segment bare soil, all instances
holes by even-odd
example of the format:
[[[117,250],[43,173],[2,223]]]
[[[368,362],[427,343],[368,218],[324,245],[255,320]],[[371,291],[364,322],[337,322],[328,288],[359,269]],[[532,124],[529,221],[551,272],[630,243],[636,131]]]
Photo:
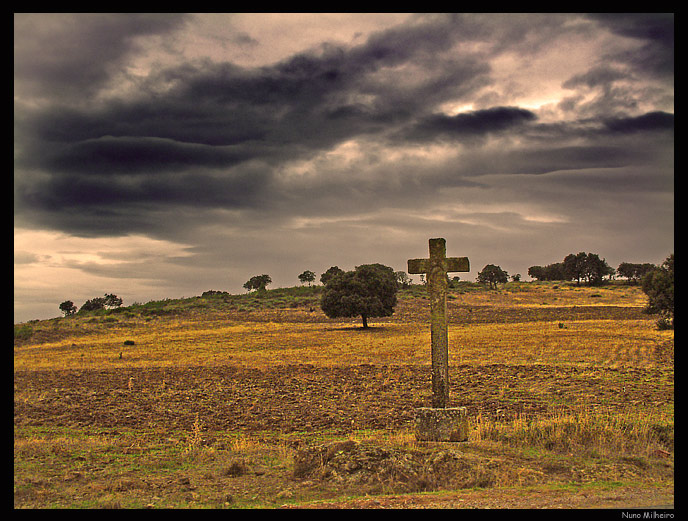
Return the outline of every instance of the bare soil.
[[[189,429],[199,414],[209,431],[239,430],[246,432],[270,431],[283,433],[327,431],[336,434],[348,434],[352,428],[394,430],[410,427],[415,408],[430,406],[430,366],[372,366],[321,367],[294,365],[276,367],[265,370],[239,368],[234,366],[95,370],[18,371],[14,375],[15,398],[14,424],[20,426],[49,424],[66,426],[135,427],[158,426]],[[620,408],[641,404],[665,404],[673,400],[673,389],[657,383],[673,381],[673,369],[556,367],[540,365],[466,365],[450,368],[452,406],[467,406],[470,415],[496,419],[513,418],[520,414],[535,414],[584,404]]]
[[[649,512],[650,517],[654,511],[674,510],[674,500],[673,489],[661,489],[654,487],[643,487],[623,486],[610,490],[597,490],[585,488],[575,491],[570,491],[545,487],[516,488],[510,489],[466,490],[436,494],[414,494],[392,495],[353,499],[345,501],[322,501],[306,503],[296,506],[286,506],[282,508],[353,509],[545,509],[612,509],[629,512],[631,508]]]

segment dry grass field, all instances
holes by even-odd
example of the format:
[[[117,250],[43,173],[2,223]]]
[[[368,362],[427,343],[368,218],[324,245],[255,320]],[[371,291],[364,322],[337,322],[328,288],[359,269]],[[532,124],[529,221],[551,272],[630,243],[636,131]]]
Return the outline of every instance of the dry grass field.
[[[420,443],[413,438],[414,408],[430,405],[429,303],[421,286],[400,292],[394,316],[372,320],[370,329],[361,329],[359,320],[331,320],[318,307],[319,287],[272,290],[262,295],[216,295],[133,305],[125,308],[15,325],[14,364],[14,504],[16,508],[570,508],[673,506],[674,444],[674,333],[656,329],[656,317],[642,313],[647,299],[638,287],[619,284],[592,288],[561,283],[511,283],[492,291],[465,282],[449,292],[450,394],[452,405],[467,406],[472,427],[468,443]]]

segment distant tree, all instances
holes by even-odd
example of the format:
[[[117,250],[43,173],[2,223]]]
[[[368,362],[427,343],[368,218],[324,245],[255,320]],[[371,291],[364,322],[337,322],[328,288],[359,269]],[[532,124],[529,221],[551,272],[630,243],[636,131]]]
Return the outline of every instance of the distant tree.
[[[405,288],[407,288],[411,286],[411,282],[412,282],[411,278],[408,276],[406,272],[402,271],[396,271],[394,274],[398,283],[400,287]]]
[[[368,328],[368,319],[375,317],[392,316],[397,300],[396,293],[398,288],[396,278],[392,268],[379,264],[370,264],[356,267],[354,271],[343,272],[329,279],[326,285],[321,301],[321,308],[329,318],[361,316],[363,327]]]
[[[314,271],[306,270],[298,276],[299,279],[302,284],[308,282],[309,287],[311,284],[315,279],[315,275]]]
[[[105,306],[111,308],[116,308],[122,306],[123,302],[123,300],[117,296],[113,294],[105,294],[104,303]]]
[[[528,268],[528,275],[532,278],[538,280],[545,280],[545,270],[543,266],[532,266]]]
[[[594,253],[579,252],[578,254],[570,254],[565,257],[562,264],[563,280],[576,280],[579,286],[582,279],[591,285],[597,285],[602,283],[605,276],[613,276],[617,271],[608,265],[605,259],[600,259],[599,255]]]
[[[618,266],[617,271],[618,275],[626,278],[630,284],[637,284],[645,274],[657,268],[656,266],[650,263],[633,263],[623,262]]]
[[[77,308],[72,301],[67,300],[63,302],[59,305],[59,309],[63,312],[65,316],[67,316],[75,314],[77,310]]]
[[[508,280],[508,273],[503,270],[498,266],[490,264],[487,264],[483,269],[477,276],[477,282],[482,283],[488,283],[491,288],[496,288],[498,283],[506,283]]]
[[[105,298],[101,297],[97,297],[86,301],[81,307],[80,312],[101,310],[105,308]]]
[[[648,297],[648,304],[646,308],[647,312],[660,315],[660,320],[657,324],[663,328],[673,328],[674,322],[674,254],[672,253],[667,258],[662,265],[647,273],[642,277],[642,288]]]
[[[640,263],[642,264],[637,264],[634,273],[636,278],[640,281],[644,275],[655,269],[657,267],[653,264],[649,263]]]
[[[532,278],[542,281],[564,280],[566,279],[563,268],[563,263],[555,263],[545,266],[531,266],[528,270],[528,275]]]
[[[328,281],[333,277],[342,273],[344,273],[344,271],[337,266],[331,266],[327,271],[322,274],[321,273],[320,282],[323,284],[327,284]]]
[[[592,285],[597,285],[602,283],[605,276],[611,276],[617,271],[608,265],[605,259],[600,259],[598,254],[588,253],[586,256],[584,272],[587,282]]]
[[[514,282],[520,282],[521,276],[520,274],[516,274],[511,276],[511,280]]]
[[[212,296],[217,295],[226,295],[230,294],[226,291],[218,290],[208,290],[203,292],[201,296],[204,297]]]
[[[253,290],[260,291],[265,291],[267,285],[269,285],[272,281],[269,275],[264,274],[257,276],[252,277],[242,286],[249,291]]]
[[[552,281],[556,280],[560,281],[565,279],[564,266],[562,261],[558,263],[553,263],[545,266],[545,272],[546,280]]]
[[[587,255],[584,251],[577,254],[570,254],[565,257],[563,263],[563,269],[565,280],[576,280],[579,286],[581,279],[585,277]]]
[[[630,284],[636,284],[639,280],[635,267],[638,265],[636,264],[625,262],[621,262],[617,268],[617,272],[619,276],[626,278]]]

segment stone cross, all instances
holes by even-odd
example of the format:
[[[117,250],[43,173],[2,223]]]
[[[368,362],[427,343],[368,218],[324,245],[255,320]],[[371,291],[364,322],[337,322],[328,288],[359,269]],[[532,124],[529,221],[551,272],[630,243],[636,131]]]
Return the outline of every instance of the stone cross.
[[[447,309],[446,297],[448,285],[447,278],[447,272],[470,272],[469,261],[468,257],[446,257],[446,242],[444,238],[431,238],[429,242],[430,259],[408,259],[408,274],[426,274],[427,285],[430,296],[431,312],[431,344],[433,408],[447,408],[449,396],[448,361],[448,344]]]

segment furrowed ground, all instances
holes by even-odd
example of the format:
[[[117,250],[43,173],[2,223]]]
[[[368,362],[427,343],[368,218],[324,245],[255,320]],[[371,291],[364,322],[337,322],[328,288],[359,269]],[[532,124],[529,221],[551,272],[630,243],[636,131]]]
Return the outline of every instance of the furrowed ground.
[[[560,283],[510,283],[495,292],[462,282],[449,293],[450,405],[468,407],[471,429],[468,443],[420,443],[413,438],[414,408],[430,405],[429,303],[420,285],[400,292],[395,314],[361,329],[359,320],[328,320],[318,306],[320,287],[270,290],[261,295],[215,295],[134,305],[114,310],[15,325],[14,368],[14,507],[231,508],[275,507],[358,508],[518,508],[673,507],[674,425],[674,332],[657,330],[655,317],[643,313],[647,298],[637,286],[618,284],[592,288]]]

